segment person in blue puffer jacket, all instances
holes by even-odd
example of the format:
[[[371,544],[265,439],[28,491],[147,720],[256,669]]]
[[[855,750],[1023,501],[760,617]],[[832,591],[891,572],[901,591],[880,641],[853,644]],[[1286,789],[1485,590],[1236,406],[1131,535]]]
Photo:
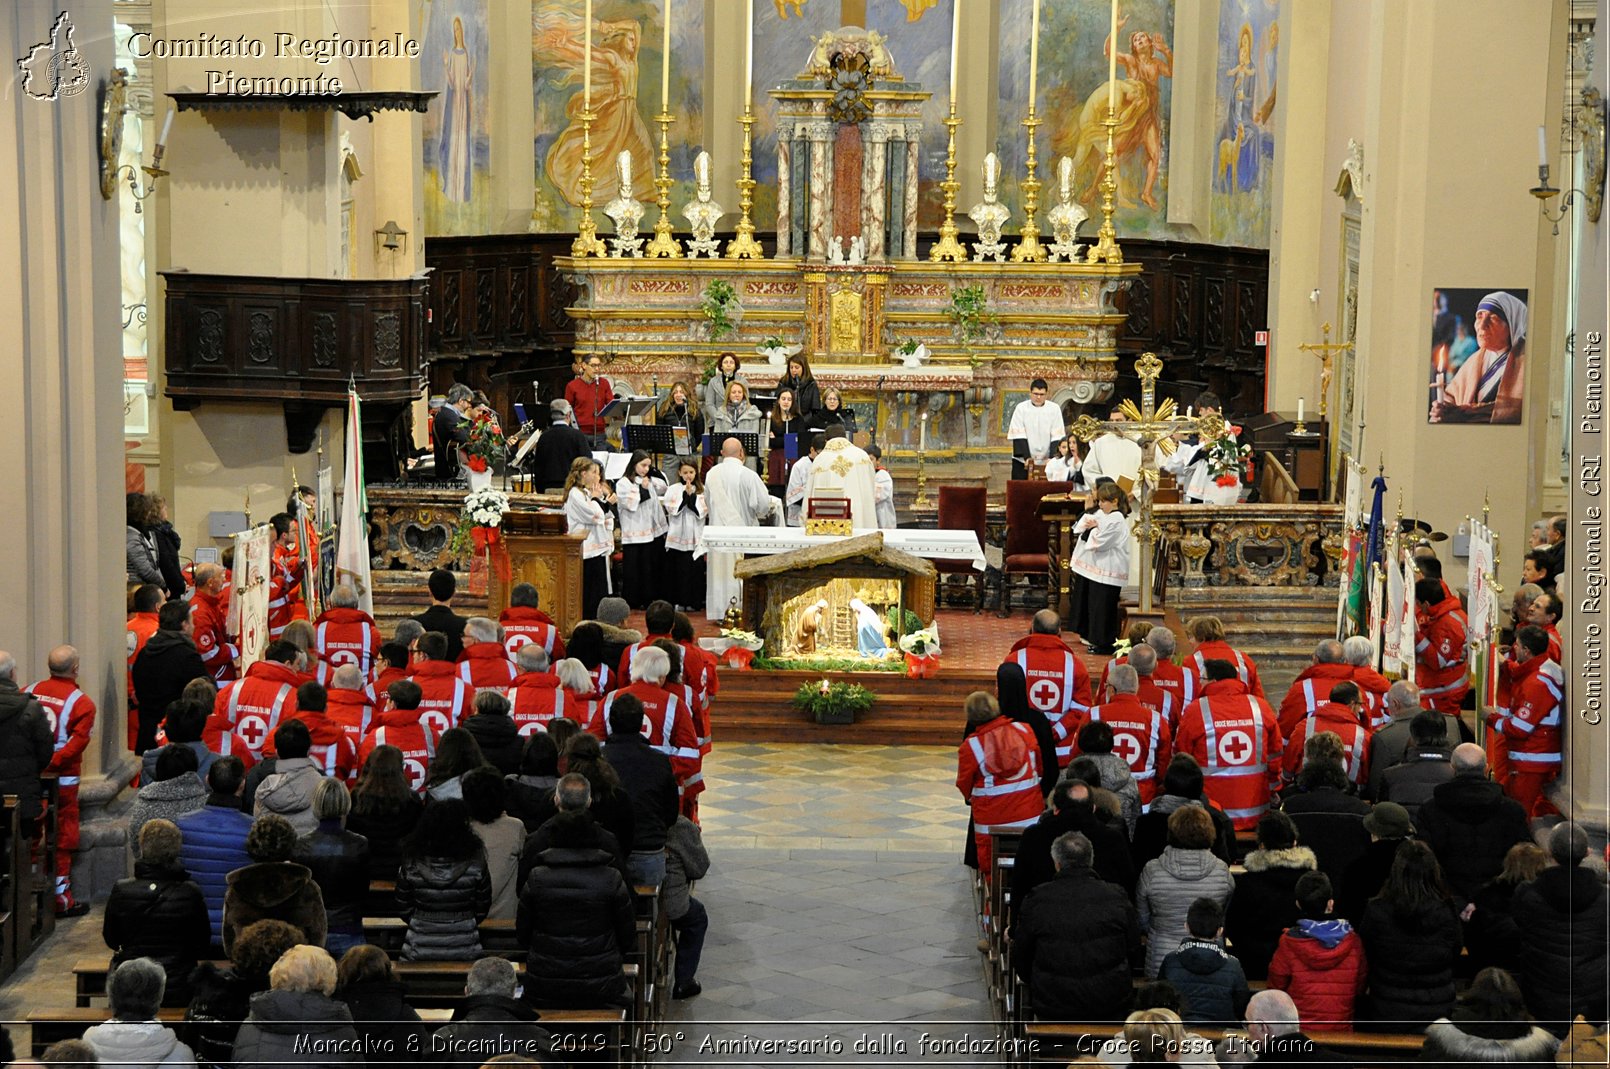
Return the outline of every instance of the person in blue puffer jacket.
[[[221,947],[223,910],[229,872],[252,864],[245,845],[253,820],[240,809],[246,767],[238,756],[225,756],[217,759],[208,772],[207,781],[210,793],[204,806],[180,817],[175,821],[182,834],[179,862],[201,889],[206,903],[214,945]]]

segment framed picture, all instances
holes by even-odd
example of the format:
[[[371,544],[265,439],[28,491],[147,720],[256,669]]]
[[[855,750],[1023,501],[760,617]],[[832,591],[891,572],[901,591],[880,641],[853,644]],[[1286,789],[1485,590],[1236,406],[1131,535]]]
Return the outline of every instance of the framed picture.
[[[1518,424],[1522,422],[1528,316],[1527,289],[1455,288],[1433,289],[1428,408],[1429,423],[1469,423]]]

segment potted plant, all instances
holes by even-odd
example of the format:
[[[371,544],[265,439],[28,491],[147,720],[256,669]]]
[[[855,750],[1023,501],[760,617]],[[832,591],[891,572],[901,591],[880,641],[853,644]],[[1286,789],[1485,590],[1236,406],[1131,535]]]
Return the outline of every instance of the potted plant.
[[[792,699],[796,709],[810,712],[817,724],[852,724],[858,714],[866,712],[876,700],[876,695],[859,684],[836,682],[824,678],[818,683],[802,683]]]
[[[914,678],[928,678],[937,674],[941,649],[937,632],[937,623],[928,627],[909,632],[899,639],[899,646],[904,651],[908,675]]]
[[[702,292],[699,308],[707,322],[708,337],[711,342],[719,341],[734,333],[743,316],[743,309],[735,288],[731,282],[723,279],[712,279]]]
[[[756,352],[767,359],[769,365],[780,368],[784,366],[788,358],[802,351],[802,346],[798,344],[790,344],[780,335],[773,335],[764,339],[756,348]]]
[[[756,654],[763,648],[764,642],[760,637],[751,632],[736,628],[724,628],[720,630],[721,640],[726,645],[717,651],[723,661],[731,667],[741,670],[748,670]]]
[[[472,423],[467,441],[461,448],[464,460],[467,481],[472,491],[485,489],[491,485],[493,469],[506,463],[508,456],[506,442],[495,419],[477,419]]]
[[[922,366],[931,354],[926,345],[913,338],[905,338],[893,349],[893,355],[900,359],[903,365],[908,368],[914,368]]]

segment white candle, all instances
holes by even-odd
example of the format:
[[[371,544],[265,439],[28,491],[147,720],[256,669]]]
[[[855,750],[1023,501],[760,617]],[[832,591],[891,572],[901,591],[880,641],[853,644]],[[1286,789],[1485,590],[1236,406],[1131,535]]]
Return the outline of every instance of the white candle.
[[[584,12],[584,111],[590,111],[591,87],[592,30],[593,16],[592,0],[586,0]]]
[[[1116,35],[1118,31],[1119,9],[1118,0],[1112,0],[1110,20],[1109,53],[1109,118],[1114,118],[1116,114],[1116,66],[1117,40]]]
[[[1033,0],[1031,27],[1031,42],[1029,96],[1029,109],[1034,110],[1037,91],[1037,66],[1040,17],[1040,0]]]
[[[953,109],[957,101],[957,80],[959,45],[960,10],[959,5],[953,10],[952,42],[950,68],[950,94],[949,101]]]
[[[744,0],[746,17],[745,30],[745,85],[744,96],[745,110],[749,111],[752,101],[753,41],[753,0]]]
[[[1542,167],[1548,166],[1546,135],[1546,131],[1544,126],[1540,125],[1537,132],[1538,140],[1538,150],[1539,166]]]
[[[671,62],[671,0],[665,0],[663,44],[662,51],[662,113],[668,113],[669,85],[669,74]]]
[[[160,134],[157,140],[157,146],[165,146],[169,136],[176,114],[176,109],[171,105],[168,111]]]
[[[920,421],[919,452],[925,452],[926,448],[926,429],[929,417],[926,411],[921,414]]]
[[[1304,422],[1305,408],[1305,398],[1299,396],[1297,407],[1297,422],[1300,423]]]
[[[1187,406],[1186,417],[1187,419],[1192,418],[1194,410],[1194,406]]]

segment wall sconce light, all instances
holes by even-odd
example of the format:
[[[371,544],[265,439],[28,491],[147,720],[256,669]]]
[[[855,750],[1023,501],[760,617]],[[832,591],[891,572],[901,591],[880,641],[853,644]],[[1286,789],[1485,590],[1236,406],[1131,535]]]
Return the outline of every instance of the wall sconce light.
[[[1601,216],[1606,175],[1606,104],[1599,88],[1591,85],[1581,89],[1580,102],[1566,113],[1566,128],[1573,138],[1581,137],[1585,168],[1583,187],[1570,190],[1561,200],[1559,214],[1551,214],[1548,202],[1561,192],[1550,184],[1550,170],[1547,154],[1546,130],[1539,126],[1539,185],[1529,191],[1539,200],[1543,216],[1553,223],[1552,234],[1559,235],[1559,222],[1566,216],[1573,199],[1580,197],[1589,222],[1598,222]]]
[[[394,220],[388,220],[384,226],[374,232],[377,258],[383,250],[395,253],[406,249],[407,232],[398,226]]]

